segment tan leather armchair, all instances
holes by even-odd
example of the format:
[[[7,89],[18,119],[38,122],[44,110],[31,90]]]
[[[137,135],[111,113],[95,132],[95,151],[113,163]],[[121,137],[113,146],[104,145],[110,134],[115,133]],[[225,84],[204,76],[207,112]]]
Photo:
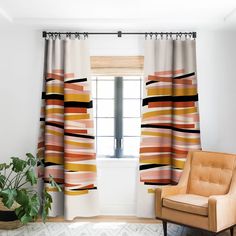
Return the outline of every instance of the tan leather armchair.
[[[236,223],[236,155],[220,153],[200,151],[191,151],[188,155],[185,165],[184,170],[179,182],[177,186],[170,186],[158,187],[156,190],[156,218],[162,220],[163,224],[164,235],[167,236],[167,222],[179,224],[201,229],[212,232],[213,235],[230,228],[231,236],[233,235],[233,228]]]

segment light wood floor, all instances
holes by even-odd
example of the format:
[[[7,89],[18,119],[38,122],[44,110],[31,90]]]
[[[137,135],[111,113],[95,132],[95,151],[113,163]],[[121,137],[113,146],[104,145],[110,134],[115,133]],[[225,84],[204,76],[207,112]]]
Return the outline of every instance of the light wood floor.
[[[73,222],[91,222],[95,223],[98,222],[122,222],[133,223],[154,224],[160,224],[160,228],[161,227],[161,221],[153,219],[141,218],[130,216],[96,216],[98,217],[83,218],[79,217],[73,220]],[[171,236],[210,236],[210,234],[206,232],[199,230],[172,224],[173,225],[167,224],[169,225],[168,230],[168,235]],[[61,217],[57,217],[55,218],[50,218],[46,221],[51,222],[65,222],[65,220]],[[230,236],[230,234],[229,230],[219,234],[219,236]],[[234,232],[234,235],[236,236],[236,232]]]

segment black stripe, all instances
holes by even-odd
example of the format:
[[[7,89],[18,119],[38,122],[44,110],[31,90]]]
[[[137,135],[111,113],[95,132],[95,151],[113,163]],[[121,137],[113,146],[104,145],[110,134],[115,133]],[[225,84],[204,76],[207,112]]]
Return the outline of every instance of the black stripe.
[[[50,122],[45,122],[45,125],[52,126],[64,129],[64,125],[57,124]]]
[[[88,108],[92,108],[93,106],[93,102],[91,101],[89,102],[64,102],[64,107],[75,107]]]
[[[143,124],[142,123],[141,128],[156,128],[167,129],[171,129],[175,131],[183,132],[188,133],[200,133],[200,130],[193,130],[178,128],[171,126],[158,125],[148,124]]]
[[[44,167],[51,166],[59,166],[63,164],[51,163],[53,162],[46,162],[45,160]]]
[[[42,92],[41,99],[45,99],[46,97],[46,92]]]
[[[143,106],[149,105],[147,104],[150,102],[167,101],[180,102],[194,101],[198,101],[198,95],[193,95],[189,96],[164,96],[154,97],[150,97],[143,99]]]
[[[167,165],[159,164],[147,164],[145,165],[141,165],[139,166],[139,170],[144,170],[152,168],[165,166]]]
[[[73,83],[82,82],[86,82],[87,80],[87,78],[83,78],[79,79],[75,79],[67,81],[64,82],[66,83]]]
[[[176,79],[180,79],[189,77],[195,75],[195,72],[191,72],[193,73],[190,73],[178,76],[172,78]]]
[[[97,187],[93,187],[91,188],[87,188],[73,189],[68,190],[70,191],[77,191],[90,190],[97,189]]]
[[[149,85],[154,83],[158,83],[160,81],[149,81],[145,83],[147,84],[145,85]]]
[[[46,78],[46,82],[49,82],[54,80],[56,79],[50,78]]]
[[[90,135],[79,134],[75,134],[67,133],[65,131],[64,135],[67,136],[78,137],[91,139],[95,139],[95,137]]]
[[[48,94],[44,97],[47,99],[63,100],[64,100],[64,95],[56,94]]]
[[[12,221],[18,220],[18,219],[14,211],[0,211],[0,221],[5,221],[3,222]]]
[[[45,118],[40,118],[40,121],[45,121]]]
[[[156,183],[144,182],[144,185],[159,185],[164,186],[162,185],[167,185],[169,183]]]

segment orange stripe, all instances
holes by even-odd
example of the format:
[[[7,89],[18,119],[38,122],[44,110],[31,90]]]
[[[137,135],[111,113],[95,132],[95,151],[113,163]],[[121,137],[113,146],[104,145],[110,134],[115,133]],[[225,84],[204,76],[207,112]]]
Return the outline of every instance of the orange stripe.
[[[64,154],[66,159],[67,157],[72,158],[94,158],[95,156],[95,154],[94,153],[90,154],[78,154],[66,153]]]
[[[87,109],[85,108],[74,108],[66,107],[65,109],[65,113],[86,113],[87,111]]]
[[[173,106],[176,107],[194,107],[195,105],[195,103],[193,102],[173,102]]]
[[[65,85],[65,88],[68,88],[79,91],[83,91],[83,89],[84,87],[80,85],[76,84],[65,83],[64,87]]]
[[[173,124],[173,127],[178,128],[195,128],[195,125],[193,124]]]
[[[61,151],[62,153],[64,150],[64,148],[60,146],[51,145],[47,145],[45,146],[47,150]]]
[[[186,154],[189,152],[186,150],[182,150],[174,149],[173,147],[172,151],[173,153],[180,154]]]
[[[64,81],[64,77],[63,76],[52,73],[47,73],[47,79],[51,78],[54,79],[62,81]]]
[[[172,106],[172,102],[168,101],[164,102],[152,102],[148,103],[148,107],[150,108],[157,107],[168,107]]]
[[[175,81],[174,79],[174,84],[181,84],[192,85],[193,84],[191,79],[176,79]]]
[[[41,148],[45,146],[45,145],[44,141],[38,143],[38,148]]]
[[[140,148],[140,153],[153,152],[171,152],[172,148],[171,150],[171,147],[143,147],[145,148]]]
[[[55,100],[49,99],[51,100],[46,100],[46,104],[49,105],[59,105],[63,106],[64,105],[64,101],[59,100]]]
[[[148,80],[156,81],[167,82],[172,82],[172,78],[170,77],[162,77],[150,75],[148,76]]]
[[[87,134],[87,130],[77,129],[66,129],[65,132],[67,133],[71,133],[71,134],[75,133],[80,134],[78,133]]]
[[[65,123],[53,121],[50,121],[50,123],[59,125],[63,126],[64,124]]]

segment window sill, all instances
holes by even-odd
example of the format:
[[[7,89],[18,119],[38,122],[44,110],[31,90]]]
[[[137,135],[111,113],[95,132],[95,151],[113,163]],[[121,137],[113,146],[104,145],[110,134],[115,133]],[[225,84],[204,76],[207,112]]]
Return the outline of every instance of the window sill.
[[[97,161],[97,166],[101,168],[108,168],[112,167],[119,168],[134,168],[138,167],[139,159],[134,157],[132,158],[113,158],[105,157],[101,157],[96,159]]]

